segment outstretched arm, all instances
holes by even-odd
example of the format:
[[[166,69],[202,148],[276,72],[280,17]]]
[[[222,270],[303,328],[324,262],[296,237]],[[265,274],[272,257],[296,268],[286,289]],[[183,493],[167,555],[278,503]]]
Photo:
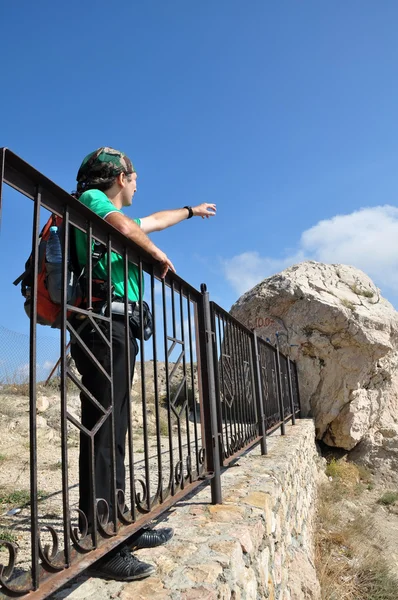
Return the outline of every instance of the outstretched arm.
[[[151,215],[141,219],[141,230],[147,234],[156,231],[160,231],[176,224],[188,218],[189,214],[188,210],[185,208],[181,208],[177,209],[167,210],[154,213]],[[193,207],[192,206],[193,216],[200,216],[203,218],[208,218],[216,215],[216,204],[203,203],[197,206]]]
[[[141,247],[146,251],[156,260],[161,264],[161,276],[164,277],[169,269],[175,272],[175,268],[164,252],[159,249],[147,236],[142,230],[136,222],[119,212],[112,212],[104,219],[121,232],[123,234]]]

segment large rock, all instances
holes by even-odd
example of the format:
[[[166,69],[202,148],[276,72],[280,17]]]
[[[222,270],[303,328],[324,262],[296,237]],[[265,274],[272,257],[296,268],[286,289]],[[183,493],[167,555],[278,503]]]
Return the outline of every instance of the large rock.
[[[261,336],[275,343],[277,334],[282,352],[288,352],[297,361],[302,405],[304,415],[312,414],[315,419],[317,437],[330,445],[350,450],[362,442],[368,449],[376,444],[381,447],[398,448],[398,314],[390,303],[382,297],[373,282],[360,270],[344,265],[330,265],[309,261],[294,266],[264,280],[242,296],[232,307],[231,313]]]

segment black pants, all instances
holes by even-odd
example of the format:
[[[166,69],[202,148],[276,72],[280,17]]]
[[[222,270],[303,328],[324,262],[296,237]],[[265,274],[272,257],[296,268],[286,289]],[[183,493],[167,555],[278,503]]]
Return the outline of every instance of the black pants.
[[[86,516],[90,530],[94,521],[92,511],[92,498],[103,498],[109,505],[109,519],[113,520],[116,515],[112,493],[111,470],[112,456],[111,415],[109,415],[94,435],[92,443],[90,436],[83,432],[80,433],[79,478],[79,508]],[[131,381],[127,384],[126,361],[126,342],[124,316],[113,315],[112,325],[113,379],[115,447],[116,489],[125,490],[125,468],[124,463],[125,455],[126,435],[128,427],[128,403],[138,345],[130,329],[129,334]],[[76,340],[71,346],[71,355],[82,378],[82,383],[104,408],[109,408],[111,404],[111,385],[99,368],[87,355]],[[110,373],[110,349],[99,333],[88,323],[83,327],[80,336],[107,373]],[[81,393],[81,423],[89,432],[93,431],[103,414],[90,400],[85,393]],[[92,455],[94,462],[94,491],[92,488],[91,465]],[[107,324],[101,323],[100,327],[105,333],[108,340]],[[104,503],[99,503],[100,515],[103,511]]]

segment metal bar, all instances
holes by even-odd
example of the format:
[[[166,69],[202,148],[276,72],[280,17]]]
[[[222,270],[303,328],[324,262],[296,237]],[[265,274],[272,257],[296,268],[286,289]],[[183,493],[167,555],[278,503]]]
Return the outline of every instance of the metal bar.
[[[253,399],[252,406],[252,413],[253,419],[255,424],[252,431],[256,431],[257,435],[261,435],[260,422],[260,416],[259,407],[257,403],[256,386],[256,378],[255,371],[257,362],[257,358],[254,353],[253,342],[253,334],[250,336],[246,336],[246,343],[248,359],[249,363],[252,398]]]
[[[38,244],[41,201],[41,192],[38,186],[35,195],[32,240],[32,252],[33,276],[31,294],[30,344],[29,367],[29,412],[30,434],[30,498],[31,520],[31,542],[32,564],[32,579],[33,589],[36,590],[39,585],[39,554],[38,531],[38,510],[37,487],[37,448],[36,425],[36,375],[37,353],[37,288],[38,266]]]
[[[183,367],[184,387],[185,399],[186,403],[185,412],[185,418],[187,437],[187,446],[188,450],[187,457],[189,464],[191,464],[191,447],[190,443],[189,410],[189,404],[188,383],[187,379],[186,356],[185,334],[184,327],[184,320],[183,299],[183,295],[181,289],[179,294],[180,298],[180,312],[181,332],[181,336],[183,351]],[[182,443],[181,441],[180,454],[180,460],[182,461],[183,456],[182,451]],[[182,487],[184,487],[184,477],[182,477]],[[192,474],[190,474],[190,478],[192,482]]]
[[[111,487],[110,494],[113,506],[113,512],[110,514],[113,519],[114,533],[117,533],[117,496],[116,473],[116,456],[115,421],[115,405],[114,382],[113,371],[114,373],[113,356],[113,320],[111,311],[112,295],[112,259],[111,261],[112,251],[111,236],[109,233],[107,241],[107,308],[109,319],[109,349],[110,379],[111,383],[110,388],[110,404],[112,409],[110,417],[111,439]],[[91,267],[92,274],[92,254],[90,255]],[[106,422],[102,426],[108,427]]]
[[[234,436],[236,439],[236,422],[233,418],[232,411],[234,400],[234,393],[236,396],[236,385],[233,376],[229,373],[230,378],[231,394],[230,402],[229,403],[225,401],[225,417],[226,421],[225,434],[225,438],[226,442],[225,447],[226,453],[229,453],[230,441],[231,439],[231,443]],[[230,369],[233,374],[233,368],[231,358],[232,354],[230,334],[227,338],[225,331],[225,316],[218,314],[218,317],[222,324],[222,337],[223,341],[222,356],[228,356],[229,358]],[[224,377],[224,393],[226,399],[225,389],[226,385]],[[223,374],[227,376],[226,370],[223,369]],[[229,425],[229,438],[228,435],[228,423]]]
[[[175,485],[173,473],[174,473],[174,459],[173,454],[172,431],[171,415],[170,396],[169,360],[167,337],[167,316],[166,293],[165,280],[162,278],[162,292],[163,314],[163,322],[164,328],[163,332],[164,336],[165,366],[166,389],[167,401],[168,425],[168,432],[169,454],[170,465],[169,488],[173,496],[175,492]]]
[[[254,329],[252,338],[253,354],[254,359],[255,363],[255,371],[256,393],[258,410],[259,420],[259,430],[261,437],[261,451],[262,455],[267,455],[267,447],[266,432],[264,418],[264,403],[262,391],[261,375],[260,366],[260,357],[258,348],[257,335]]]
[[[124,317],[125,329],[126,359],[126,384],[128,391],[128,445],[129,465],[130,505],[131,517],[134,523],[137,518],[135,482],[134,440],[133,436],[132,425],[131,394],[131,384],[133,376],[131,372],[130,328],[130,323],[128,311],[126,307],[128,304],[128,276],[129,266],[127,250],[125,248],[124,257],[124,279],[125,295],[124,299],[125,305],[125,313]]]
[[[92,521],[92,530],[91,535],[92,541],[94,548],[98,548],[98,538],[97,521],[96,517],[97,513],[96,506],[96,495],[95,472],[94,447],[94,435],[88,435],[89,439],[89,455],[90,459],[89,464],[89,476],[91,484],[90,489],[90,498]]]
[[[200,326],[201,356],[202,376],[204,391],[203,397],[205,424],[206,446],[208,465],[209,470],[213,472],[214,476],[211,483],[212,504],[222,504],[222,498],[219,438],[217,426],[217,419],[216,398],[214,374],[213,342],[212,337],[214,334],[211,329],[211,319],[209,295],[205,284],[201,284],[202,300],[199,312]]]
[[[87,242],[86,255],[86,260],[87,270],[86,268],[87,275],[86,279],[87,283],[87,296],[86,298],[87,304],[86,311],[93,311],[92,302],[92,247],[93,243],[92,230],[92,225],[91,220],[88,224]]]
[[[200,465],[200,457],[202,450],[205,458],[206,466],[199,466],[199,472],[208,472],[206,449],[206,432],[205,421],[204,398],[204,387],[202,375],[203,372],[202,367],[201,346],[200,333],[200,320],[199,316],[201,301],[201,297],[194,303],[194,313],[195,333],[196,331],[195,341],[197,369],[200,407],[200,430],[201,432],[200,441],[202,445],[198,455],[198,464]]]
[[[217,423],[218,437],[220,445],[220,464],[223,464],[224,452],[223,432],[222,421],[221,391],[220,386],[220,359],[218,357],[218,348],[217,327],[217,316],[213,303],[210,303],[211,325],[211,329],[213,333],[213,356],[214,372],[215,394],[216,401]],[[219,325],[219,318],[218,323]]]
[[[145,382],[145,360],[144,327],[143,302],[143,292],[142,285],[143,277],[142,262],[140,258],[139,265],[139,299],[140,321],[140,354],[141,376],[142,409],[143,423],[144,452],[145,468],[146,496],[147,510],[150,511],[151,505],[150,482],[150,473],[148,456],[149,456],[148,428],[147,419],[146,391]]]
[[[255,387],[254,370],[254,358],[252,354],[252,336],[245,335],[244,338],[245,351],[247,359],[247,375],[250,387],[250,393],[251,401],[248,408],[249,409],[250,423],[250,437],[259,435],[257,403]]]
[[[266,357],[267,355],[267,367],[270,372],[271,379],[272,383],[272,408],[271,415],[277,415],[278,419],[278,422],[282,420],[282,416],[280,413],[279,398],[277,380],[276,354],[275,347],[271,347],[267,349]]]
[[[156,440],[157,454],[158,476],[158,498],[160,502],[164,502],[163,487],[162,460],[161,434],[160,427],[160,411],[159,400],[158,377],[157,352],[157,339],[156,316],[155,280],[154,271],[152,266],[151,273],[151,309],[153,321],[152,349],[153,353],[154,383],[155,414],[156,426]]]
[[[198,445],[197,416],[196,404],[195,385],[194,365],[193,358],[192,328],[191,315],[191,303],[190,294],[188,291],[187,298],[188,328],[189,346],[190,365],[191,371],[191,386],[192,390],[193,412],[195,434],[194,441],[195,445],[195,449],[196,471],[199,477],[199,449]],[[198,381],[199,379],[199,375],[198,360],[197,363]]]
[[[171,284],[171,297],[172,315],[172,319],[173,339],[175,340],[177,339],[176,330],[176,326],[175,307],[174,288],[174,282],[172,279]]]
[[[212,319],[215,335],[215,374],[216,396],[218,400],[219,421],[218,426],[221,437],[221,455],[220,459],[223,465],[228,440],[227,429],[227,406],[224,381],[224,368],[223,345],[223,339],[221,333],[221,317],[217,314],[213,304],[211,304]],[[224,432],[223,421],[223,417],[225,421],[225,432]],[[224,440],[224,435],[225,433],[225,443]]]
[[[243,370],[241,367],[241,359],[237,337],[236,324],[232,320],[229,324],[232,338],[233,341],[231,355],[233,371],[235,378],[235,389],[236,393],[233,405],[234,409],[234,418],[237,425],[237,429],[238,433],[237,438],[237,443],[240,445],[244,435],[244,427],[242,411],[243,394],[242,391],[242,375],[244,378]]]
[[[243,359],[243,381],[245,393],[244,413],[245,433],[245,439],[251,436],[252,422],[252,407],[255,406],[255,398],[253,391],[252,381],[250,377],[250,362],[247,350],[247,340],[245,335],[241,334],[240,336],[240,344],[242,349]],[[251,396],[252,402],[249,401]]]
[[[63,274],[63,279],[61,303],[62,319],[61,324],[60,341],[61,347],[60,358],[58,362],[61,366],[61,388],[60,392],[61,416],[61,446],[62,468],[62,484],[63,518],[64,549],[66,566],[69,567],[71,559],[70,548],[70,518],[69,495],[68,468],[68,454],[67,441],[68,437],[67,422],[68,418],[67,395],[67,367],[66,360],[68,345],[66,339],[67,304],[68,276],[69,242],[69,209],[66,205],[63,220],[63,238],[62,243],[64,251],[62,268]]]

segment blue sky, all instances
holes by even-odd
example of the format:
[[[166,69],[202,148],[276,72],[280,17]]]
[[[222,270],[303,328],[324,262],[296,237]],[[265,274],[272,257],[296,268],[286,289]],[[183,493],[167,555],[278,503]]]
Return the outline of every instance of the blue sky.
[[[85,154],[104,144],[120,148],[132,158],[138,173],[138,190],[129,216],[144,216],[158,210],[205,202],[217,202],[218,217],[205,221],[194,219],[151,237],[172,259],[180,275],[196,287],[206,281],[213,299],[228,309],[241,293],[265,277],[305,258],[356,265],[368,273],[392,303],[398,307],[398,212],[396,205],[398,185],[398,128],[396,114],[398,103],[398,45],[396,39],[398,5],[394,0],[329,2],[206,0],[199,2],[178,0],[117,3],[69,0],[66,4],[40,0],[33,3],[0,3],[0,35],[3,50],[0,103],[0,146],[7,146],[68,191],[74,188],[77,169]],[[10,283],[23,269],[30,242],[28,228],[32,203],[6,190],[0,236],[2,283],[0,325],[19,332],[27,332],[28,322],[22,308],[22,298]],[[52,332],[45,330],[40,335],[51,337]]]

